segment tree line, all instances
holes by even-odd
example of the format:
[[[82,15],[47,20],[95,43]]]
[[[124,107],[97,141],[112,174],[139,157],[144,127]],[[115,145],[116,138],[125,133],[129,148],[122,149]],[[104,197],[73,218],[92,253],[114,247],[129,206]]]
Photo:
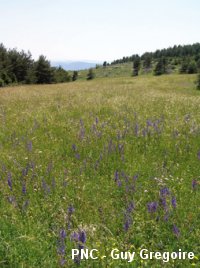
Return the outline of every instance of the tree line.
[[[0,44],[0,86],[5,86],[11,84],[40,84],[59,83],[72,81],[76,80],[78,76],[78,72],[74,72],[71,77],[68,72],[61,67],[52,67],[49,61],[43,55],[39,56],[38,60],[34,61],[30,52],[20,51],[16,49],[8,49],[2,44]]]
[[[157,50],[154,52],[146,52],[140,56],[137,53],[129,57],[124,57],[115,61],[111,62],[111,65],[123,63],[133,62],[133,76],[137,76],[139,74],[139,70],[143,70],[144,72],[148,72],[153,70],[154,75],[159,75],[172,72],[178,69],[179,73],[186,73],[190,74],[197,73],[200,69],[200,43],[196,43],[191,45],[177,46],[170,47],[166,49]]]

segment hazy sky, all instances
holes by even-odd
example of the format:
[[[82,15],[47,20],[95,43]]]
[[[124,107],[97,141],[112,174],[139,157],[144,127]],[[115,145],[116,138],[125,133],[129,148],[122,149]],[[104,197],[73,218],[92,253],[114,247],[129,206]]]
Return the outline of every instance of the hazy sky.
[[[104,0],[0,0],[0,40],[6,47],[30,50],[34,58],[37,58],[39,54],[44,54],[49,60],[88,60],[101,61],[106,60],[110,61],[125,56],[129,56],[136,53],[140,54],[146,51],[153,51],[158,48],[162,48],[171,46],[175,44],[188,44],[200,42],[200,0]]]

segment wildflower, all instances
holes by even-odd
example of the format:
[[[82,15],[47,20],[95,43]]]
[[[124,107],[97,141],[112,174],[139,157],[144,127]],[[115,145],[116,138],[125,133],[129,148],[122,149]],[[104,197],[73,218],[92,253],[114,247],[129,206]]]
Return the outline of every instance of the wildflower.
[[[134,210],[135,206],[133,201],[132,200],[127,208],[127,212],[130,213]]]
[[[192,184],[192,189],[195,190],[198,184],[197,180],[193,179]]]
[[[132,220],[130,216],[131,215],[126,214],[125,216],[125,220],[124,227],[125,232],[127,232],[130,227],[131,223],[132,225]]]
[[[72,144],[72,149],[74,152],[77,151],[77,148],[75,144]]]
[[[197,154],[198,160],[200,160],[200,149]]]
[[[71,204],[68,208],[68,213],[70,217],[74,212],[75,210],[73,206]]]
[[[12,178],[10,171],[8,174],[8,178],[7,182],[10,189],[12,192],[12,182],[11,178]]]
[[[79,234],[79,241],[83,243],[83,245],[86,241],[86,233],[84,231],[80,231]]]
[[[147,205],[148,211],[149,213],[153,213],[156,212],[158,205],[158,203],[156,202],[149,202]]]
[[[60,237],[61,239],[65,239],[66,237],[66,231],[63,229],[61,229],[60,232]]]
[[[25,183],[23,183],[22,188],[22,193],[25,194],[26,194],[26,187]]]
[[[160,195],[163,196],[169,195],[170,193],[169,189],[166,187],[162,188],[160,191]]]
[[[173,226],[173,232],[177,238],[178,237],[180,236],[180,231],[176,225],[174,223]]]
[[[171,201],[173,208],[176,208],[177,204],[176,202],[176,198],[174,197],[173,196]]]

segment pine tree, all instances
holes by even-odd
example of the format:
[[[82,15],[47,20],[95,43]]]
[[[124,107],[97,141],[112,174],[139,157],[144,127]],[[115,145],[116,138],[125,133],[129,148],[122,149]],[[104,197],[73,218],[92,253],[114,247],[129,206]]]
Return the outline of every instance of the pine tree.
[[[41,55],[38,60],[35,64],[35,68],[36,82],[38,84],[48,84],[53,82],[53,69],[52,69],[49,61],[42,55]]]
[[[133,76],[138,76],[139,71],[140,67],[140,57],[137,55],[136,55],[133,62]]]
[[[72,77],[72,81],[76,81],[78,78],[78,71],[74,71]]]
[[[94,79],[95,76],[92,68],[90,68],[88,73],[87,76],[87,80],[91,80]]]

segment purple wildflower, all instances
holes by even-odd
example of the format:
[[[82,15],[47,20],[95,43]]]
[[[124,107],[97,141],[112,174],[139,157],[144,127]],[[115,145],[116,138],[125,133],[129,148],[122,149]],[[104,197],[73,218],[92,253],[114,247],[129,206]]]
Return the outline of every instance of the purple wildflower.
[[[135,206],[133,201],[131,201],[127,208],[127,212],[130,213],[135,209]]]
[[[63,229],[61,229],[60,232],[60,237],[61,239],[65,239],[66,237],[66,231]]]
[[[158,205],[158,203],[156,202],[149,202],[147,205],[148,211],[149,213],[153,213],[156,212]]]
[[[79,234],[77,232],[73,232],[71,235],[71,240],[74,240],[72,241],[78,242],[79,238]]]
[[[170,192],[168,188],[166,187],[162,188],[160,191],[160,195],[163,197],[170,194]]]
[[[132,225],[132,220],[130,216],[131,215],[125,214],[125,221],[124,226],[124,230],[127,232],[130,227],[131,223]]]
[[[86,241],[86,235],[85,230],[84,232],[83,230],[79,232],[79,241],[84,244]]]
[[[10,171],[8,174],[8,178],[7,182],[10,189],[12,192],[12,182],[11,178],[12,178]]]
[[[68,208],[68,213],[70,217],[73,213],[74,213],[75,209],[71,204]]]
[[[173,232],[177,238],[178,237],[180,236],[180,231],[176,225],[174,223],[173,226]]]
[[[192,182],[192,189],[195,190],[198,184],[197,180],[193,179]]]
[[[72,144],[72,149],[74,152],[77,151],[77,148],[75,144]]]
[[[162,205],[165,210],[167,209],[167,202],[165,197],[161,197],[160,200],[161,205]]]
[[[175,196],[174,198],[173,196],[171,201],[173,208],[176,208],[177,204]]]
[[[22,188],[22,193],[25,194],[26,194],[26,187],[25,183],[23,183]]]

